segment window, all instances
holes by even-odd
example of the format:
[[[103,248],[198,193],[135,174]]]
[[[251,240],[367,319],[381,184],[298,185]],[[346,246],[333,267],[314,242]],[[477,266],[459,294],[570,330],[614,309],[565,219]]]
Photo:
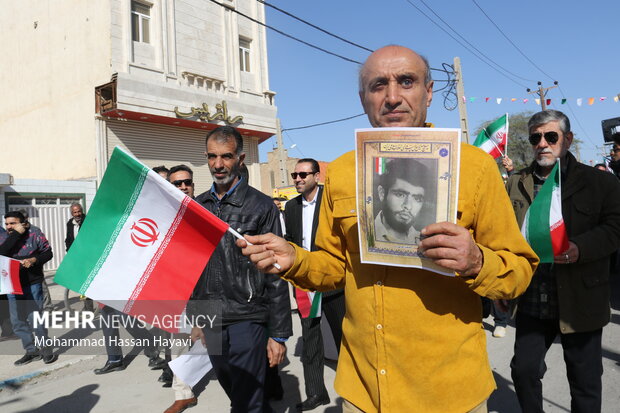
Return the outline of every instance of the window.
[[[242,38],[239,38],[239,50],[240,70],[244,72],[250,72],[250,45],[251,47],[250,41]]]
[[[150,43],[150,35],[149,31],[151,6],[135,1],[131,1],[132,40],[137,42]]]

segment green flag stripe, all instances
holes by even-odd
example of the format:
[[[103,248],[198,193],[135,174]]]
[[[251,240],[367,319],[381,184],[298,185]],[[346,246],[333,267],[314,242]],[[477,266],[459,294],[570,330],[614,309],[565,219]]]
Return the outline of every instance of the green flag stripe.
[[[149,170],[136,162],[128,155],[122,151],[115,149],[110,160],[103,180],[76,240],[57,271],[56,278],[73,291],[85,292],[107,257],[120,231],[124,225],[139,195]]]
[[[490,124],[479,133],[473,145],[479,147],[494,134],[499,130],[505,126],[506,122],[506,115],[502,116]]]
[[[315,292],[315,294],[313,298],[312,304],[309,317],[316,317],[320,309],[322,300],[322,292]]]
[[[557,179],[558,175],[556,170],[558,164],[557,162],[549,177],[540,190],[530,208],[530,213],[528,225],[528,241],[541,260],[541,262],[553,262],[553,252],[550,229],[549,217],[549,213],[551,206],[552,195],[554,188],[557,184]]]

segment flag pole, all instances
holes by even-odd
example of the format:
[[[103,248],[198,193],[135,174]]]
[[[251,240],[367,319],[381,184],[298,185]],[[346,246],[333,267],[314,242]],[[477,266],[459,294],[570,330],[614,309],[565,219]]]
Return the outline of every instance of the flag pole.
[[[506,114],[506,141],[504,157],[507,157],[508,142],[509,136],[509,117],[507,112]]]
[[[231,227],[229,225],[228,229],[228,233],[229,232],[235,237],[239,239],[243,240],[249,245],[254,245],[246,239],[238,232]],[[272,265],[278,270],[281,270],[281,267],[277,262]]]

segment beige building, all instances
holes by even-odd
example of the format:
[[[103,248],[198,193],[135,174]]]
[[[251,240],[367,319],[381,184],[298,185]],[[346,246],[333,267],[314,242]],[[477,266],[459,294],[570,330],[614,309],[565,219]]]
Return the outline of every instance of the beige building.
[[[0,173],[9,174],[9,178],[0,180],[0,212],[24,207],[29,210],[34,224],[41,226],[49,238],[54,238],[55,261],[48,268],[56,266],[63,255],[64,224],[69,217],[68,205],[76,200],[89,207],[115,145],[127,149],[148,166],[186,164],[194,170],[197,193],[204,192],[212,184],[204,153],[204,139],[207,131],[221,125],[233,125],[243,133],[251,185],[261,187],[257,145],[274,134],[276,113],[274,94],[269,88],[265,28],[235,13],[240,12],[262,22],[265,18],[264,5],[254,0],[221,0],[222,6],[205,0],[27,0],[17,2],[2,0],[0,22],[4,35],[0,47],[0,86],[4,94],[0,104],[0,140],[4,149],[1,156]]]

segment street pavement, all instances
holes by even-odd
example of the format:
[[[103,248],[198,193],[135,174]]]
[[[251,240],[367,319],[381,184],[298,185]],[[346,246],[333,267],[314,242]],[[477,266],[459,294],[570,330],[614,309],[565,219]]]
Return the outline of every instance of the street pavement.
[[[0,412],[62,413],[163,412],[174,400],[173,391],[157,382],[160,372],[151,370],[147,367],[147,358],[142,354],[129,354],[130,363],[126,370],[98,376],[93,373],[94,369],[103,366],[106,360],[104,355],[73,354],[61,353],[58,361],[49,365],[36,361],[24,366],[16,367],[12,363],[21,356],[21,352],[15,352],[16,341],[0,343]],[[508,327],[506,337],[500,339],[492,337],[492,318],[484,321],[490,362],[493,369],[497,386],[488,403],[490,412],[515,413],[520,411],[513,388],[509,367],[514,341],[514,327]],[[618,412],[620,404],[620,307],[620,276],[614,275],[613,280],[612,321],[603,331],[603,412]],[[301,330],[297,316],[294,316],[294,335],[289,341],[287,359],[280,372],[285,393],[283,401],[271,403],[275,412],[295,412],[295,404],[305,398],[302,367],[299,359]],[[548,370],[543,381],[544,391],[544,407],[546,412],[570,412],[570,398],[561,348],[557,339],[546,357]],[[215,379],[211,377],[199,397],[198,405],[186,412],[229,412],[229,400]],[[338,397],[333,389],[336,364],[328,361],[325,370],[325,380],[332,402],[313,411],[334,413],[341,411],[342,399]],[[62,301],[63,288],[54,284],[49,276],[48,280],[54,302]],[[462,387],[445,391],[467,392],[467,383],[463,383]],[[89,337],[101,337],[101,331],[91,331]],[[122,337],[129,337],[122,328]]]

